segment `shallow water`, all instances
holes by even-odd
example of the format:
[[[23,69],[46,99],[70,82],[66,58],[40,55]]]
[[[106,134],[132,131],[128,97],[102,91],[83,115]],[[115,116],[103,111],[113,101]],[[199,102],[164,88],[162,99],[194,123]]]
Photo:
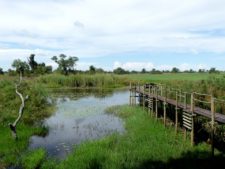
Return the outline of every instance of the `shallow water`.
[[[124,133],[123,121],[119,118],[104,112],[105,109],[110,106],[128,104],[129,95],[129,91],[118,91],[111,93],[99,92],[101,93],[96,94],[96,92],[83,92],[75,90],[66,91],[60,91],[54,92],[55,104],[56,102],[57,109],[54,115],[49,118],[45,120],[44,125],[49,126],[49,132],[47,136],[43,137],[35,136],[31,137],[30,142],[30,149],[40,148],[45,148],[49,156],[55,157],[61,159],[66,157],[72,150],[74,146],[88,140],[93,140],[101,138],[116,132],[119,133]]]

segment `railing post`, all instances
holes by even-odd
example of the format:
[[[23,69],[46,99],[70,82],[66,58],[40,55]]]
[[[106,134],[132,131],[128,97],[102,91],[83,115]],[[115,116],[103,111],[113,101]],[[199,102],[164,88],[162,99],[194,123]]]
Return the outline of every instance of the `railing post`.
[[[211,146],[212,156],[214,156],[214,131],[215,117],[215,101],[213,96],[211,96]]]
[[[184,108],[187,109],[187,93],[185,91],[184,104]]]
[[[151,95],[150,90],[150,86],[149,84],[148,97],[148,111],[150,116],[151,112],[151,98],[150,93]]]
[[[166,97],[165,95],[164,100],[163,106],[164,112],[164,126],[166,126]]]
[[[143,87],[143,98],[142,99],[143,109],[144,111],[145,105],[145,84]]]
[[[160,95],[163,96],[163,86],[161,84],[160,89]]]
[[[191,106],[192,120],[192,124],[191,137],[191,144],[193,147],[194,143],[194,93],[191,93]]]
[[[155,109],[156,113],[156,121],[158,117],[158,92],[157,88],[155,88],[156,90],[156,105]]]
[[[131,107],[131,102],[132,90],[132,85],[130,81],[130,95],[129,104]]]
[[[175,132],[177,135],[178,127],[178,93],[176,90],[176,101],[175,114]]]
[[[136,95],[137,85],[135,83],[134,91],[134,95],[133,100],[134,98],[134,104],[136,107]]]

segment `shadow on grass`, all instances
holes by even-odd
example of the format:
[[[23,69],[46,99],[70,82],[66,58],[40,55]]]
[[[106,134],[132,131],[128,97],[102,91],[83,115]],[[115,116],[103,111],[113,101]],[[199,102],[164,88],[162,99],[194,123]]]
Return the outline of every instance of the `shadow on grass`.
[[[167,162],[160,161],[148,160],[139,165],[140,166],[135,167],[135,169],[213,169],[220,168],[225,165],[225,156],[223,155],[218,155],[213,158],[212,158],[208,152],[197,151],[195,152],[189,152],[182,154],[182,156],[180,158],[176,159],[171,159]]]

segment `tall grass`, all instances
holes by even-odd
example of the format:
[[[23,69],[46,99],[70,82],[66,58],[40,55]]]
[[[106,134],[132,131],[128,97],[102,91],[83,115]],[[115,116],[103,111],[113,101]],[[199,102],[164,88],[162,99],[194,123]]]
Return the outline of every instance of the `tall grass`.
[[[113,88],[123,86],[125,82],[118,78],[119,77],[111,74],[92,74],[94,75],[88,74],[79,74],[66,76],[58,74],[50,74],[52,75],[48,75],[40,76],[37,80],[37,82],[41,83],[48,87],[64,87],[85,88],[89,87],[106,88]]]

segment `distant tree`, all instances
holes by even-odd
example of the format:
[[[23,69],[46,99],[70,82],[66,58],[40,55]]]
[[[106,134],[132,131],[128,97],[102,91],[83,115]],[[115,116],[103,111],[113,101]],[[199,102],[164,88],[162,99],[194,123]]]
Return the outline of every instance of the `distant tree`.
[[[29,58],[28,59],[28,63],[31,69],[32,74],[33,73],[33,71],[34,73],[37,68],[38,67],[38,63],[34,60],[35,54],[31,54]]]
[[[118,74],[127,74],[128,72],[122,68],[120,67],[119,67],[115,69],[114,68],[113,73]]]
[[[4,74],[4,72],[2,68],[0,68],[0,74]]]
[[[217,71],[216,68],[212,67],[214,68],[210,68],[209,73],[219,73],[218,69]]]
[[[177,68],[175,67],[173,67],[171,71],[173,73],[177,73],[181,71]]]
[[[96,69],[92,64],[89,68],[89,72],[92,74],[95,74],[96,70]]]
[[[135,70],[133,70],[129,73],[136,74],[139,72]]]
[[[55,56],[52,57],[52,60],[56,62],[58,65],[58,70],[62,72],[63,74],[68,75],[69,72],[74,71],[74,67],[76,63],[79,60],[77,59],[79,58],[70,56],[67,58],[68,57],[64,54],[60,54],[59,57]]]
[[[205,73],[207,71],[204,69],[199,69],[198,72],[201,73]]]
[[[96,68],[96,73],[104,73],[105,71],[101,68]]]
[[[17,59],[13,61],[12,65],[13,69],[14,67],[19,74],[21,72],[23,76],[24,73],[29,71],[29,65],[24,61],[19,60],[21,59]]]
[[[163,73],[159,70],[156,70],[154,67],[150,72],[150,73],[155,74],[160,74]]]
[[[146,69],[144,67],[141,71],[141,73],[146,73]]]

